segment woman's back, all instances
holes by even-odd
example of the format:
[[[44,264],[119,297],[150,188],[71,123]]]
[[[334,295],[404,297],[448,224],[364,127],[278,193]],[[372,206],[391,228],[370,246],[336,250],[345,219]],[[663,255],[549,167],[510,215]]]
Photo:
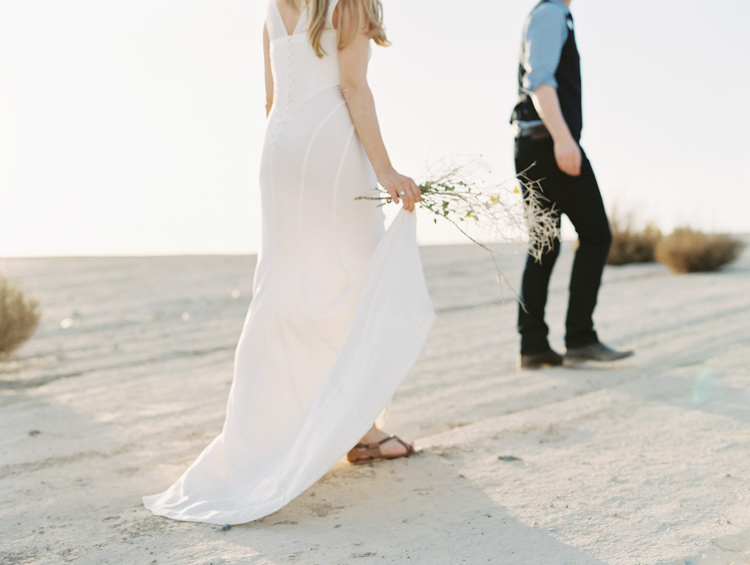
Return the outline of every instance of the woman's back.
[[[332,20],[336,2],[332,0],[326,19],[326,26],[321,36],[321,46],[325,53],[322,58],[317,56],[308,38],[307,28],[308,22],[308,8],[303,9],[292,33],[288,31],[281,13],[281,9],[292,10],[288,7],[279,5],[279,0],[270,0],[268,8],[266,23],[271,48],[270,52],[274,83],[274,111],[285,114],[302,105],[317,93],[325,89],[340,86],[340,79],[338,57],[338,38]]]
[[[303,10],[292,34],[287,32],[277,0],[269,0],[267,22],[274,87],[274,100],[267,127],[260,175],[263,227],[261,257],[269,258],[283,272],[291,269],[302,277],[280,277],[279,284],[302,285],[301,289],[288,289],[289,296],[303,296],[312,313],[329,309],[340,291],[355,280],[372,254],[384,231],[382,212],[370,203],[354,200],[377,186],[377,180],[354,128],[340,85],[337,31],[331,22],[336,2],[331,0],[321,38],[322,57],[318,57],[309,40],[307,32],[308,18],[307,9]],[[262,260],[258,267],[260,276],[264,274],[271,261]],[[335,348],[344,337],[327,335]]]

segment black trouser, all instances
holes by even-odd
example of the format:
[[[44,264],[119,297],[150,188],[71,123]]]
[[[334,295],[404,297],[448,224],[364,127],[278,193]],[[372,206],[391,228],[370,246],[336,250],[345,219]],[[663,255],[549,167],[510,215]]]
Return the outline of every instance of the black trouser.
[[[515,165],[518,173],[528,169],[526,176],[541,183],[542,195],[548,200],[545,204],[558,210],[558,226],[561,212],[568,216],[578,233],[579,241],[571,277],[565,341],[568,349],[581,347],[598,342],[592,319],[602,275],[612,238],[600,191],[589,160],[584,152],[580,176],[572,177],[562,172],[556,164],[552,139],[538,140],[522,137],[515,141]],[[550,276],[560,250],[560,244],[558,240],[552,249],[544,254],[540,264],[528,256],[521,289],[521,300],[524,305],[519,307],[518,329],[521,335],[521,354],[536,354],[549,350],[548,329],[544,319]]]

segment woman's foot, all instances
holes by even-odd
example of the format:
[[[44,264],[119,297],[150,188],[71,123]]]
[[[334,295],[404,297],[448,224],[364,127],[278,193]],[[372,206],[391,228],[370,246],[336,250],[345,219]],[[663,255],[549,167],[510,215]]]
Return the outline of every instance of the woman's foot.
[[[392,437],[383,431],[373,426],[354,448],[348,454],[348,460],[353,464],[382,459],[390,459],[408,456],[416,452],[413,442],[407,443],[394,436]]]

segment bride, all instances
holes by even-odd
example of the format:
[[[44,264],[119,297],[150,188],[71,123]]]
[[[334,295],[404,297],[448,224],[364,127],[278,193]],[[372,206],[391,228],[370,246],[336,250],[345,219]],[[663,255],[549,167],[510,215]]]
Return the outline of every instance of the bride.
[[[371,43],[389,45],[383,28],[381,0],[270,0],[264,32],[268,121],[261,163],[262,242],[254,279],[254,295],[236,351],[234,376],[223,430],[171,488],[160,494],[143,498],[145,506],[156,514],[180,520],[225,524],[245,523],[275,512],[316,482],[345,454],[352,463],[409,456],[415,447],[376,428],[373,424],[419,355],[434,319],[416,244],[415,206],[421,195],[414,181],[394,170],[382,139],[372,95],[366,79]],[[354,199],[375,188],[378,182],[403,208],[386,232],[382,211],[371,202]]]

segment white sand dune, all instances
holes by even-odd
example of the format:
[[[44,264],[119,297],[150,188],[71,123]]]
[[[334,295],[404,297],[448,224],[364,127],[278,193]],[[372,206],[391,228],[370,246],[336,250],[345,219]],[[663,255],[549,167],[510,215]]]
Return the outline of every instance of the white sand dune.
[[[387,429],[417,441],[425,450],[414,458],[358,467],[340,463],[309,491],[269,518],[229,529],[156,518],[141,506],[140,497],[167,488],[220,430],[232,371],[233,352],[250,297],[253,257],[110,258],[5,260],[5,270],[41,300],[45,314],[39,332],[12,360],[0,362],[0,564],[163,564],[362,564],[373,563],[558,565],[748,564],[750,555],[750,251],[723,272],[675,277],[658,264],[607,269],[596,318],[601,338],[612,346],[636,348],[638,356],[613,366],[517,373],[517,341],[512,294],[504,306],[491,263],[477,247],[424,247],[423,260],[438,319],[422,357],[393,400]],[[553,280],[548,312],[554,346],[561,345],[571,251],[564,251]],[[511,282],[519,279],[522,259],[509,248],[501,266]]]

